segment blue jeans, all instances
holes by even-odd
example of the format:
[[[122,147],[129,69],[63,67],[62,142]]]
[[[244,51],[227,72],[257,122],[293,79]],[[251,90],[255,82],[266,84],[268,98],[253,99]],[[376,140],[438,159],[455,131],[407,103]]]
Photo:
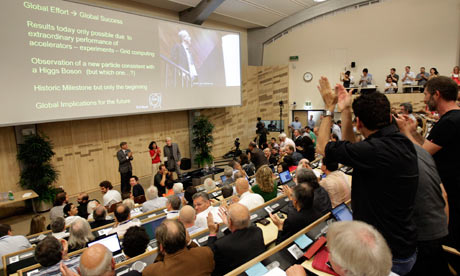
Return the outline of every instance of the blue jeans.
[[[392,261],[393,265],[391,271],[401,276],[405,275],[410,272],[416,261],[417,256],[417,252],[416,251],[413,255],[408,258],[404,259],[397,259],[393,258]]]

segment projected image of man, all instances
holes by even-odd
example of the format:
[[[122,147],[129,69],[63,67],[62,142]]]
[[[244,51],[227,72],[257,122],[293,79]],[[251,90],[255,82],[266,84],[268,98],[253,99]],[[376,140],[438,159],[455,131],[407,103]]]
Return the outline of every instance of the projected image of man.
[[[172,51],[171,55],[172,61],[184,69],[187,72],[182,72],[182,75],[189,75],[192,83],[198,79],[197,71],[194,63],[194,59],[190,49],[191,43],[191,38],[189,34],[186,30],[182,30],[177,33],[181,42],[175,45]]]

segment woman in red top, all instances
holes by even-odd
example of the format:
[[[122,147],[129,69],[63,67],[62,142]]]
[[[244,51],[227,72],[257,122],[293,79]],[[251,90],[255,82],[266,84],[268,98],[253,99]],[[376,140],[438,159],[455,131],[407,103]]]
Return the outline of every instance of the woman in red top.
[[[453,69],[453,71],[451,75],[451,77],[457,84],[458,85],[460,86],[460,68],[459,66],[455,66]]]
[[[157,145],[155,141],[152,141],[149,145],[149,152],[151,157],[152,163],[152,174],[151,185],[154,185],[154,179],[157,172],[158,172],[159,166],[161,163],[161,150]]]

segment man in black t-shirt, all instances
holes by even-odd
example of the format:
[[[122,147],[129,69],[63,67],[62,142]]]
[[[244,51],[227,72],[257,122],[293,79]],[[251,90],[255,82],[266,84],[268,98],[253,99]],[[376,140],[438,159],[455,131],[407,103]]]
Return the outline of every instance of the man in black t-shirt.
[[[166,183],[171,177],[171,173],[167,170],[165,165],[163,164],[161,164],[157,173],[155,176],[154,181],[154,185],[157,187],[158,191],[158,196],[161,197],[166,193]]]
[[[458,85],[451,79],[444,76],[440,76],[427,81],[424,92],[425,96],[424,101],[427,105],[430,111],[437,111],[441,117],[439,121],[433,126],[429,135],[423,144],[423,148],[431,154],[435,161],[438,171],[447,193],[449,206],[449,245],[454,247],[460,251],[460,175],[457,170],[460,166],[460,144],[457,139],[460,137],[460,108],[455,104],[458,96]],[[415,128],[406,120],[404,125],[398,120],[398,125],[403,132],[415,143],[417,143],[413,129]]]
[[[139,196],[144,195],[145,197],[145,193],[144,190],[142,186],[139,182],[139,181],[138,177],[134,175],[130,179],[130,184],[132,188],[132,194],[135,198]]]
[[[374,226],[384,237],[392,251],[393,259],[392,271],[400,275],[406,275],[412,268],[416,259],[416,226],[413,219],[414,204],[418,183],[418,168],[416,151],[413,144],[407,137],[400,133],[397,127],[391,123],[390,110],[390,103],[384,94],[377,92],[363,94],[353,101],[351,93],[346,91],[342,85],[338,84],[333,91],[326,77],[321,77],[319,89],[325,104],[326,113],[321,123],[318,136],[317,151],[332,161],[353,167],[352,190],[351,197],[354,220],[361,220]],[[341,113],[342,129],[342,141],[328,142],[330,136],[333,116],[336,105]],[[356,143],[352,125],[352,111],[355,115],[358,129],[366,139]]]

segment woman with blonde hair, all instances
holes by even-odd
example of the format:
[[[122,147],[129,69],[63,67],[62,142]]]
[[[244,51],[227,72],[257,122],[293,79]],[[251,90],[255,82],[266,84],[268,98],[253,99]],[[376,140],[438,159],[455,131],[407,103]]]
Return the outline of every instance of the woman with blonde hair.
[[[86,247],[87,242],[94,240],[94,236],[92,233],[91,228],[88,222],[84,219],[78,216],[71,224],[69,228],[70,235],[68,241],[69,252],[77,250]]]
[[[263,165],[257,170],[256,175],[256,182],[257,184],[252,187],[252,191],[262,196],[266,202],[276,197],[277,195],[277,185],[274,180],[273,177],[273,173],[271,168],[267,165]]]
[[[45,224],[46,218],[42,215],[36,214],[38,215],[33,216],[31,220],[30,226],[30,230],[28,234],[26,235],[31,235],[42,232],[46,230],[46,226]]]

